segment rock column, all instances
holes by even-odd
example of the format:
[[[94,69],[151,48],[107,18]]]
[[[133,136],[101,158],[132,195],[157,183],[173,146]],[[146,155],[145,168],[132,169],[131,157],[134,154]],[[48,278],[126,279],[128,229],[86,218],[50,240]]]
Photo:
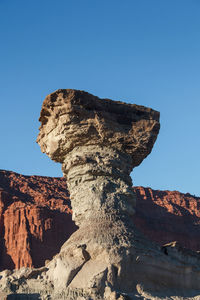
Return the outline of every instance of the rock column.
[[[121,218],[124,216],[128,217],[134,214],[135,203],[136,199],[132,187],[132,181],[130,177],[131,167],[131,159],[130,155],[107,146],[105,148],[101,145],[77,146],[67,155],[63,163],[63,172],[66,179],[70,195],[73,212],[73,218],[77,225],[81,226],[82,223],[87,222],[87,223],[92,219],[99,218],[103,215],[117,215]]]

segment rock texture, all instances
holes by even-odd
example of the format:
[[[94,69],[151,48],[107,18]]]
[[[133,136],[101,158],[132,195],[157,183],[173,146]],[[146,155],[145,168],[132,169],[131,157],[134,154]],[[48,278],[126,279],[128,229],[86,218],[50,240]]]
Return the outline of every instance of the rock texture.
[[[198,256],[184,260],[184,254],[180,251],[170,251],[169,245],[162,249],[149,241],[136,229],[132,221],[135,209],[135,194],[131,187],[132,183],[129,175],[133,167],[138,165],[151,151],[159,130],[159,113],[155,111],[140,106],[127,104],[104,99],[100,99],[82,91],[68,90],[58,90],[45,99],[40,117],[41,125],[38,141],[43,152],[47,153],[51,158],[62,163],[70,194],[74,220],[79,228],[64,244],[58,254],[43,268],[19,271],[9,276],[2,274],[1,287],[4,292],[8,289],[20,293],[26,292],[38,293],[45,296],[49,295],[53,299],[114,299],[133,299],[139,295],[151,299],[155,293],[169,293],[173,295],[178,292],[178,296],[184,293],[188,295],[193,291],[198,292],[200,284],[200,261]]]
[[[196,197],[188,193],[184,194],[177,191],[166,191],[154,190],[150,188],[138,187],[134,187],[137,197],[136,213],[134,216],[134,222],[141,231],[150,239],[161,245],[174,241],[177,241],[183,247],[196,251],[200,251],[200,242],[199,238],[200,234],[200,197]]]
[[[41,147],[41,150],[54,160],[62,163],[63,172],[67,182],[73,209],[73,218],[78,226],[87,218],[94,217],[94,212],[108,214],[113,212],[113,206],[121,213],[134,214],[135,199],[132,189],[132,182],[129,175],[133,167],[139,165],[144,158],[150,153],[159,131],[159,113],[150,109],[145,107],[117,102],[107,99],[101,99],[83,91],[71,90],[59,90],[45,98],[40,116],[41,126],[37,141]]]
[[[42,267],[45,261],[52,258],[59,251],[61,246],[67,239],[77,228],[71,218],[71,206],[65,179],[37,176],[26,176],[12,172],[0,170],[0,233],[0,269],[17,269],[23,267]],[[177,191],[162,191],[141,187],[134,187],[137,196],[136,211],[133,220],[137,227],[151,240],[157,242],[160,246],[177,240],[181,246],[196,251],[200,251],[200,242],[199,238],[200,234],[200,198],[187,194],[183,194]],[[27,223],[23,222],[23,227],[21,224],[23,220],[19,215],[25,216],[24,212],[28,212],[26,216]],[[39,225],[48,223],[48,229],[45,230],[45,226]]]
[[[25,267],[40,267],[44,265],[46,259],[51,259],[57,253],[64,242],[77,228],[71,219],[71,207],[65,183],[63,179],[51,178],[39,176],[25,176],[12,172],[1,170],[0,175],[0,265],[1,270],[6,269],[11,269]]]

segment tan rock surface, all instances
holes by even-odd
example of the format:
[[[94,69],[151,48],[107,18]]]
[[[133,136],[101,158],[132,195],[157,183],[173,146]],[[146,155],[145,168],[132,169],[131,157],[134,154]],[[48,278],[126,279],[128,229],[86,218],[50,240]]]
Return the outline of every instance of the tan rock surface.
[[[42,151],[48,155],[53,160],[63,163],[66,158],[66,154],[70,152],[78,146],[97,145],[108,146],[131,155],[132,161],[132,167],[139,165],[144,158],[150,153],[160,128],[159,121],[159,113],[149,108],[133,104],[127,104],[119,101],[115,101],[108,99],[101,99],[86,92],[77,90],[67,89],[60,89],[46,97],[43,103],[40,118],[41,126],[37,141],[40,146]]]

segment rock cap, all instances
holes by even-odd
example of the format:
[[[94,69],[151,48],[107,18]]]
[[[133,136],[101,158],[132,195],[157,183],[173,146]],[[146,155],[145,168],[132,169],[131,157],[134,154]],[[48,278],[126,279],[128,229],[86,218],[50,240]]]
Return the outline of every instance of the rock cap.
[[[39,120],[41,122],[40,131],[37,141],[41,148],[42,152],[45,152],[54,161],[63,163],[67,153],[71,152],[76,146],[97,145],[108,146],[131,155],[132,159],[132,167],[139,165],[142,161],[151,151],[158,134],[160,128],[159,119],[159,112],[143,106],[105,99],[101,99],[84,91],[71,89],[60,89],[46,97],[43,104]]]

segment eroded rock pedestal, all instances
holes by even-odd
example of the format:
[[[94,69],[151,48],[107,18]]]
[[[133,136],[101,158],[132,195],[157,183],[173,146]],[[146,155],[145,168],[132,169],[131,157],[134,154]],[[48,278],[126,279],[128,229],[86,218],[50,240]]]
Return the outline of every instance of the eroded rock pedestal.
[[[135,255],[134,232],[131,218],[134,213],[136,198],[132,188],[132,182],[129,174],[135,166],[139,165],[144,158],[150,153],[159,131],[159,113],[148,108],[104,99],[100,99],[85,92],[72,90],[59,90],[49,96],[44,101],[40,119],[41,123],[40,133],[37,140],[41,147],[42,151],[49,155],[51,159],[62,163],[62,170],[66,178],[71,200],[74,221],[80,228],[67,242],[62,248],[60,253],[52,263],[54,264],[49,275],[56,284],[63,288],[67,286],[71,288],[95,288],[103,295],[107,285],[112,290],[131,291],[132,283],[127,277],[134,276],[134,272],[132,263]]]
[[[159,130],[159,112],[140,106],[99,98],[82,91],[70,90],[59,90],[45,98],[43,105],[40,118],[41,123],[40,132],[37,140],[42,150],[52,159],[62,164],[63,173],[66,178],[71,200],[74,222],[80,227],[67,241],[62,247],[60,251],[44,268],[20,271],[10,276],[10,289],[18,293],[39,293],[44,299],[48,296],[54,299],[133,299],[137,297],[153,299],[155,294],[164,293],[164,295],[176,293],[180,296],[182,292],[188,295],[199,288],[200,278],[199,274],[200,270],[198,257],[190,258],[184,262],[184,256],[167,250],[168,248],[161,249],[142,236],[134,226],[132,220],[136,203],[136,198],[132,188],[130,173],[133,168],[139,165],[142,161],[151,151]]]

